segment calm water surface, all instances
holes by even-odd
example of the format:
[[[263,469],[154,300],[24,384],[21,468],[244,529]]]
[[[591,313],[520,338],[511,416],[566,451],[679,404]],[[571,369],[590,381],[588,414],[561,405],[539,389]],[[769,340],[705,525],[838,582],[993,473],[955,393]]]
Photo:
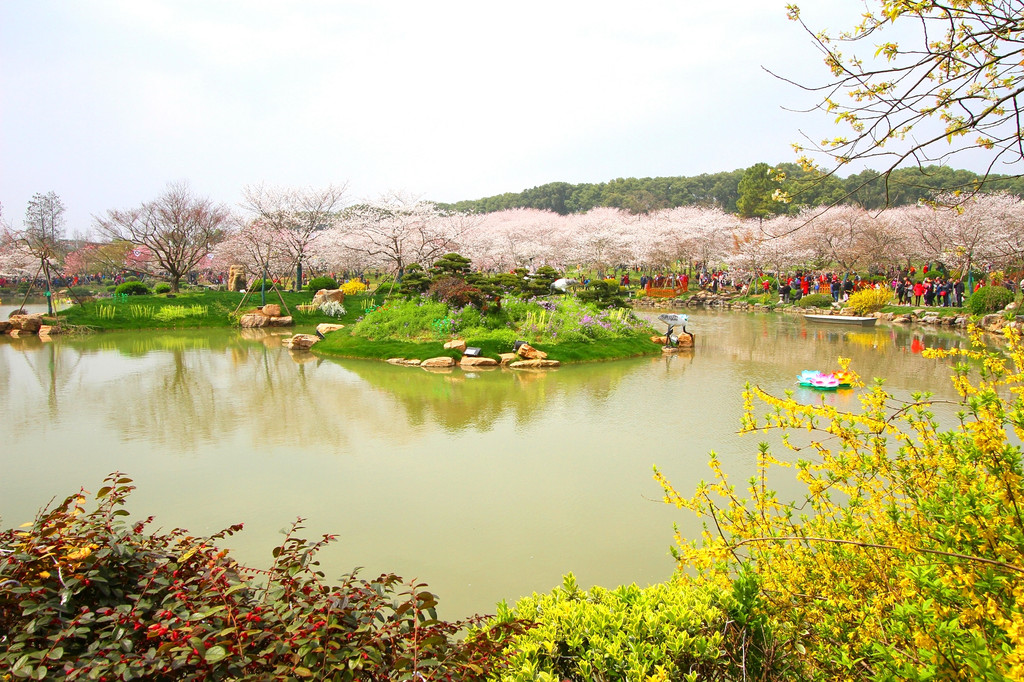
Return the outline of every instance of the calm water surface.
[[[690,317],[698,341],[692,354],[566,367],[542,373],[503,370],[431,372],[370,361],[328,360],[282,349],[279,336],[254,332],[107,333],[83,337],[0,339],[0,423],[3,429],[0,522],[6,528],[28,521],[41,506],[85,487],[95,491],[106,474],[119,469],[132,477],[138,487],[128,504],[135,516],[156,515],[156,525],[207,534],[241,521],[246,529],[229,542],[241,563],[265,567],[282,530],[298,517],[305,517],[306,538],[335,532],[340,538],[320,556],[330,579],[361,565],[366,578],[388,570],[427,582],[440,597],[443,617],[493,611],[495,602],[553,588],[571,570],[583,585],[659,582],[674,570],[669,551],[673,521],[689,536],[700,532],[691,515],[662,504],[650,468],[656,463],[684,493],[707,475],[706,454],[715,449],[732,474],[751,472],[760,436],[738,436],[742,385],[749,381],[781,396],[802,369],[834,369],[836,356],[850,357],[861,375],[887,377],[888,388],[901,396],[922,388],[952,398],[946,365],[920,357],[922,347],[960,345],[962,338],[884,326],[869,330],[807,324],[801,317],[762,314],[698,313]],[[855,391],[819,394],[797,388],[796,397],[857,408]]]

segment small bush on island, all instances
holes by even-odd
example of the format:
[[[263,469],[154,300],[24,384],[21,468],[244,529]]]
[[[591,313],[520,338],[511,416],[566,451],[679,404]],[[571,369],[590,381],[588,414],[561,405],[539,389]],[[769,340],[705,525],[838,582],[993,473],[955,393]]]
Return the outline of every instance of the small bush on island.
[[[578,293],[578,296],[581,300],[593,303],[599,308],[618,307],[626,307],[625,295],[622,291],[620,285],[613,280],[598,280],[592,282],[583,290]]]
[[[328,276],[318,276],[310,279],[307,283],[306,289],[314,293],[322,289],[334,290],[339,288],[337,281],[333,278]]]
[[[982,286],[966,300],[966,306],[973,315],[983,315],[997,312],[1003,309],[1015,299],[1013,293],[1001,286]]]
[[[139,295],[148,295],[151,293],[149,289],[144,283],[136,281],[126,281],[116,287],[114,293],[118,295],[136,296]]]
[[[479,308],[484,302],[484,296],[480,289],[469,284],[464,279],[453,276],[444,276],[432,282],[427,292],[431,297],[452,307],[457,308],[472,305]]]
[[[799,299],[799,305],[802,307],[828,308],[832,307],[833,299],[830,295],[817,293],[819,294],[810,294]]]
[[[160,282],[155,285],[153,289],[153,293],[158,294],[165,294],[171,292],[171,287],[169,283],[164,282]]]
[[[154,518],[131,522],[123,506],[133,487],[129,478],[114,473],[97,492],[95,509],[88,510],[84,491],[40,512],[25,528],[0,531],[0,668],[15,678],[58,680],[130,679],[391,680],[482,680],[503,662],[500,652],[510,637],[522,632],[522,623],[505,620],[471,639],[458,638],[466,627],[485,627],[481,618],[450,622],[436,618],[436,598],[421,583],[405,583],[390,573],[368,581],[349,575],[336,586],[326,583],[315,555],[333,536],[312,543],[296,535],[302,528],[297,522],[275,550],[269,570],[256,570],[239,565],[217,544],[242,529],[238,524],[208,537],[196,537],[179,528],[167,532],[147,530]]]

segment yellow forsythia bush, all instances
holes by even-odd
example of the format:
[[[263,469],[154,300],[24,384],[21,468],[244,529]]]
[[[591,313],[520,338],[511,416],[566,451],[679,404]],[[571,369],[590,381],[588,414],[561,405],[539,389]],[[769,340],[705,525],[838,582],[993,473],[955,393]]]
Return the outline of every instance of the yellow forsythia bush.
[[[846,303],[846,307],[851,308],[857,315],[867,315],[879,310],[893,301],[894,297],[894,293],[892,289],[887,287],[881,287],[877,289],[871,288],[864,289],[857,291],[851,295]]]
[[[353,295],[361,293],[367,289],[367,286],[360,281],[354,279],[347,282],[341,286],[342,292],[346,295]]]
[[[778,431],[795,455],[792,462],[779,461],[764,442],[760,445],[756,473],[746,488],[731,483],[716,456],[711,457],[712,482],[701,483],[689,497],[681,494],[658,472],[667,502],[694,511],[707,520],[701,541],[677,538],[681,574],[696,583],[727,586],[738,570],[756,572],[765,614],[801,632],[799,652],[807,679],[1024,679],[1024,476],[1020,443],[1024,436],[1024,350],[1018,332],[1007,331],[1008,351],[988,352],[974,329],[972,349],[924,351],[933,358],[953,358],[953,382],[962,400],[954,428],[944,430],[935,419],[928,393],[916,394],[904,402],[884,390],[881,381],[861,392],[859,412],[846,412],[826,404],[808,405],[749,386],[744,394],[743,432]],[[780,476],[779,467],[791,467],[807,492],[802,500],[784,501],[768,483]]]

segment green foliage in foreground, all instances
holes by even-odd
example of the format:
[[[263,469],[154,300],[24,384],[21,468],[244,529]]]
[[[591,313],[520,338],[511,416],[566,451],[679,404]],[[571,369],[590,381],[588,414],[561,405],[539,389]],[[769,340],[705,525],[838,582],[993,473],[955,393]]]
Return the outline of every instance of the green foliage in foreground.
[[[563,586],[546,595],[536,595],[519,600],[511,610],[502,602],[492,624],[513,624],[521,620],[535,625],[512,640],[506,652],[512,657],[508,666],[495,678],[504,682],[558,682],[562,680],[638,680],[663,681],[796,679],[788,666],[795,660],[778,641],[766,617],[754,612],[760,601],[755,574],[745,571],[735,581],[732,591],[690,585],[678,579],[643,588],[631,584],[610,590],[595,586],[588,592],[579,589],[572,573],[565,577]]]
[[[43,510],[26,529],[0,531],[0,669],[16,679],[59,680],[215,680],[219,679],[280,680],[482,680],[502,659],[498,653],[508,637],[521,631],[520,624],[509,620],[468,641],[458,637],[465,627],[481,627],[480,617],[454,623],[436,619],[436,598],[421,584],[406,584],[390,573],[367,582],[349,574],[337,586],[326,583],[314,555],[332,536],[313,543],[296,536],[298,524],[272,553],[274,560],[268,571],[250,569],[236,563],[216,544],[241,529],[239,524],[209,537],[196,537],[179,528],[168,532],[146,530],[153,518],[131,523],[123,506],[132,487],[129,479],[115,473],[98,492],[95,510],[87,511],[85,494],[74,494],[53,508]]]
[[[982,286],[966,300],[966,306],[973,315],[983,315],[997,312],[1001,310],[1014,300],[1014,294],[1003,286]]]
[[[809,405],[790,394],[780,398],[750,386],[744,394],[743,433],[777,432],[784,446],[799,454],[792,468],[804,491],[796,500],[775,490],[785,464],[774,457],[767,442],[759,444],[756,474],[737,486],[712,452],[710,482],[701,482],[689,496],[682,495],[659,473],[667,501],[697,513],[706,522],[702,539],[677,538],[681,573],[701,585],[728,586],[737,570],[755,569],[764,601],[760,613],[795,627],[808,679],[935,680],[1024,680],[1024,539],[1024,468],[1020,443],[1024,432],[1024,346],[1015,328],[1007,328],[1007,347],[996,353],[985,348],[977,329],[971,329],[973,349],[925,350],[923,356],[950,361],[960,409],[948,430],[940,425],[933,410],[950,407],[920,392],[904,400],[886,391],[882,381],[860,391],[858,412],[841,410],[825,402]]]

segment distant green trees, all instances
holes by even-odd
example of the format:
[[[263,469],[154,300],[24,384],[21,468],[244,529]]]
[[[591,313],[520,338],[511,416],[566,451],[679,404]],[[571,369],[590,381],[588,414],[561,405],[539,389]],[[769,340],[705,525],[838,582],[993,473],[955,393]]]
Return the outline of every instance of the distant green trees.
[[[872,210],[888,206],[916,204],[952,187],[973,191],[980,188],[982,177],[970,171],[933,166],[896,169],[886,180],[879,171],[867,170],[843,178],[821,175],[815,171],[806,171],[797,164],[787,163],[773,165],[759,163],[749,168],[690,177],[620,178],[603,183],[572,184],[564,182],[553,182],[516,193],[509,193],[451,204],[437,204],[441,208],[467,212],[487,213],[516,208],[548,210],[561,215],[586,212],[597,207],[611,207],[638,214],[682,206],[716,206],[729,213],[751,216],[759,215],[794,214],[806,207],[846,203]],[[988,176],[983,188],[985,192],[1005,191],[1024,197],[1024,179],[1007,176]],[[763,187],[755,188],[748,183],[748,197],[741,203],[741,183],[748,174],[757,174],[757,169],[765,170]],[[769,200],[777,188],[790,202],[765,201],[764,189]],[[767,169],[772,169],[780,180],[768,183]]]
[[[774,169],[766,163],[758,163],[751,167],[745,172],[738,185],[739,197],[737,201],[737,211],[741,217],[764,219],[774,215],[787,213],[787,203],[791,203],[783,190],[784,172]]]

